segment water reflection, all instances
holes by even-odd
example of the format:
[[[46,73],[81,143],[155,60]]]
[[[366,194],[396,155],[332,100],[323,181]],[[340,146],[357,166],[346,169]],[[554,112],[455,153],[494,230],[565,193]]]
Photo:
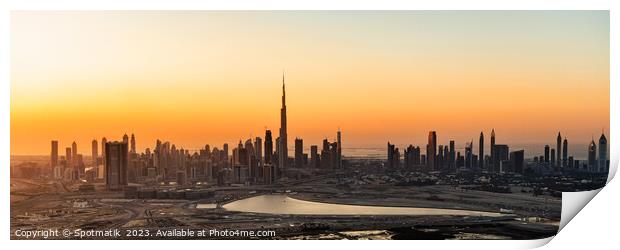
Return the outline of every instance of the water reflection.
[[[217,204],[213,203],[205,203],[203,204],[198,204],[196,207],[196,208],[201,209],[213,209],[217,208]]]
[[[351,205],[336,204],[306,201],[292,198],[285,195],[262,195],[240,200],[224,205],[223,208],[230,211],[276,214],[309,215],[445,215],[468,216],[501,216],[500,213],[447,209],[400,207],[373,206]]]

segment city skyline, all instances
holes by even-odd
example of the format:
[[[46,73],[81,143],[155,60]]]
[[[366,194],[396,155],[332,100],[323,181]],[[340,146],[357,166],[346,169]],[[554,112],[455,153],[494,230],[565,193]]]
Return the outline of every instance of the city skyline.
[[[595,145],[599,145],[600,137],[604,137],[606,141],[608,136],[604,131],[599,135],[593,136],[588,142],[572,142],[568,148],[568,137],[563,138],[564,142],[561,153],[565,151],[567,156],[573,156],[578,159],[586,159],[588,156],[588,149],[593,141]],[[473,141],[456,141],[448,138],[435,145],[442,145],[447,149],[450,143],[456,152],[464,152],[471,145],[475,146],[475,152],[478,153],[481,149],[485,155],[491,155],[494,136],[490,139],[479,138],[478,144],[474,144]],[[549,153],[552,143],[528,144],[518,144],[509,143],[502,143],[520,150],[525,150],[525,157],[530,158],[542,156],[546,155],[549,159]],[[220,147],[224,145],[232,145],[237,141],[229,142],[222,142],[218,144],[214,144],[206,143],[197,148],[189,148],[172,141],[157,139],[155,141],[143,143],[147,146],[142,146],[143,150],[129,151],[138,154],[143,153],[147,150],[153,150],[158,141],[169,143],[190,153],[196,153],[204,150],[205,146],[214,147]],[[73,146],[75,142],[66,144],[69,151],[73,157],[73,153],[91,157],[92,155],[103,156],[104,151],[103,147],[107,141],[107,137],[103,137],[99,139],[94,138],[91,143],[91,155],[79,153],[88,151],[87,149],[76,152],[73,151]],[[259,140],[262,147],[262,139],[273,143],[277,142],[271,136],[271,130],[267,129],[264,136],[241,138],[236,141],[252,140],[256,141]],[[405,149],[409,146],[424,146],[426,142],[419,142],[391,143],[391,140],[386,142],[399,148]],[[373,150],[384,151],[385,147],[385,143],[379,147],[366,148],[352,147],[342,147],[344,153],[350,150]],[[302,147],[303,152],[309,155],[313,147],[320,146],[321,143],[309,143]],[[58,148],[65,144],[59,144],[59,140],[52,140],[52,146],[51,153],[53,157],[55,151],[58,156]],[[289,159],[295,159],[289,155],[296,155],[296,148],[288,148]],[[135,138],[132,132],[132,141],[128,144],[133,148],[138,148]],[[321,141],[328,140],[339,141],[337,138],[342,131],[338,130],[335,137],[331,139],[326,137]],[[343,153],[342,155],[348,157],[360,157],[360,155]],[[48,152],[39,156],[49,156],[50,152],[48,147]],[[112,140],[109,142],[122,142],[122,138],[117,140]],[[275,153],[276,151],[271,144],[271,152]],[[303,138],[296,137],[293,142],[299,139],[303,141]],[[387,155],[375,154],[379,157],[389,156]],[[420,151],[420,153],[426,154],[426,149]],[[552,157],[556,157],[557,151]],[[558,150],[552,149],[553,153]],[[606,154],[603,158],[608,158]],[[106,141],[99,140],[104,138]],[[479,144],[482,143],[482,149]],[[99,151],[100,146],[102,151]]]
[[[609,132],[609,66],[608,11],[558,12],[525,11],[521,12],[372,12],[297,12],[293,15],[278,11],[254,13],[240,12],[193,12],[189,13],[129,12],[97,12],[86,15],[72,12],[17,12],[13,14],[11,109],[11,155],[44,155],[49,153],[49,140],[87,145],[94,138],[134,132],[144,141],[153,142],[157,139],[173,141],[188,148],[199,148],[206,144],[216,145],[264,134],[264,127],[279,135],[278,92],[281,68],[286,69],[287,91],[288,144],[293,144],[291,138],[302,137],[307,145],[319,144],[323,138],[336,139],[333,131],[339,127],[346,131],[346,147],[383,147],[386,141],[401,144],[425,142],[427,131],[435,130],[459,142],[475,140],[481,131],[499,130],[505,143],[549,144],[559,129],[574,142],[586,143],[603,129]],[[76,16],[92,30],[79,29],[71,18]],[[227,27],[206,25],[211,22],[227,23]],[[137,150],[142,152],[149,144],[139,143]],[[249,28],[264,30],[265,34],[252,33]],[[110,35],[106,40],[98,30]],[[308,20],[327,20],[314,24]],[[522,124],[537,124],[524,129]],[[95,56],[85,58],[85,51]]]
[[[604,187],[615,170],[610,158],[610,11],[408,11],[11,11],[10,162],[10,239],[121,240],[265,239],[272,240],[440,240],[517,240],[548,239],[560,232],[567,192],[597,191]]]

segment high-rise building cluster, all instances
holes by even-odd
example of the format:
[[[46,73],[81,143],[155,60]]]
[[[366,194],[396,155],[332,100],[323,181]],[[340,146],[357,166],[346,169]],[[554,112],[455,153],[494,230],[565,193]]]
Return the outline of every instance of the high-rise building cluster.
[[[448,145],[437,145],[437,131],[430,131],[428,135],[428,141],[426,145],[426,151],[422,154],[419,146],[409,145],[402,154],[404,158],[401,162],[401,153],[395,145],[388,142],[386,166],[389,169],[405,168],[414,171],[424,171],[428,172],[437,171],[448,172],[465,170],[490,173],[509,172],[523,174],[528,165],[525,159],[525,153],[524,149],[510,151],[508,144],[496,144],[496,135],[493,128],[490,138],[490,154],[485,154],[485,145],[484,132],[480,133],[477,155],[475,154],[473,140],[465,143],[464,152],[455,152],[455,143],[452,139]],[[588,148],[588,158],[587,163],[580,164],[580,162],[568,153],[568,140],[559,133],[556,139],[557,144],[555,149],[550,148],[548,144],[544,146],[544,155],[534,157],[531,167],[536,171],[545,170],[556,172],[564,170],[572,170],[594,172],[608,172],[609,164],[607,153],[607,140],[604,134],[599,138],[599,149],[593,139]]]
[[[588,157],[587,162],[581,162],[568,154],[568,138],[564,137],[559,132],[556,138],[556,148],[551,148],[545,144],[543,155],[534,157],[530,165],[525,160],[525,150],[510,151],[507,144],[496,144],[495,137],[495,130],[491,130],[490,155],[484,155],[484,133],[480,132],[478,148],[478,155],[474,154],[474,147],[473,140],[465,144],[464,152],[455,152],[454,141],[450,140],[449,145],[437,145],[437,133],[433,131],[429,132],[425,154],[420,153],[420,147],[409,145],[403,153],[404,159],[401,164],[401,153],[396,146],[388,142],[386,168],[393,169],[401,167],[416,171],[440,171],[447,172],[461,170],[482,171],[491,173],[496,172],[509,172],[523,174],[527,166],[532,167],[533,171],[556,172],[565,170],[601,173],[609,171],[609,161],[607,155],[607,139],[603,133],[599,139],[598,150],[593,138],[588,147]]]
[[[191,152],[168,142],[157,140],[153,148],[147,148],[141,153],[137,152],[135,135],[124,134],[121,141],[108,141],[104,136],[101,141],[101,151],[99,151],[99,144],[95,138],[92,142],[92,150],[90,168],[86,169],[82,159],[82,155],[77,153],[77,145],[74,141],[71,147],[66,147],[66,156],[58,158],[58,141],[52,141],[51,160],[50,164],[57,178],[103,180],[109,189],[114,190],[121,189],[129,183],[142,183],[146,184],[173,183],[180,185],[204,182],[222,185],[233,184],[270,184],[289,175],[297,175],[302,171],[342,169],[342,134],[338,128],[335,142],[330,142],[325,138],[321,151],[317,145],[310,145],[310,155],[304,152],[304,143],[302,138],[295,138],[294,158],[290,159],[288,149],[287,113],[284,74],[282,81],[282,93],[280,115],[281,120],[278,136],[274,141],[271,130],[266,130],[264,138],[258,137],[247,139],[244,143],[241,139],[230,155],[228,144],[224,144],[221,149],[207,145],[196,151]]]
[[[599,173],[603,173],[609,171],[609,161],[607,153],[608,148],[607,144],[607,140],[604,133],[600,135],[598,147],[594,139],[594,137],[587,147],[587,158],[582,161],[569,154],[569,143],[568,138],[562,136],[559,132],[556,138],[556,148],[554,149],[547,145],[544,146],[544,151],[542,155],[536,156],[533,160],[536,165],[540,167],[546,167],[556,172],[565,170],[572,171]]]
[[[50,165],[52,177],[56,179],[71,180],[76,180],[83,176],[85,172],[85,166],[84,162],[83,155],[78,153],[78,150],[76,142],[72,143],[71,147],[66,147],[65,152],[65,156],[59,156],[59,152],[58,150],[59,144],[57,140],[52,140],[51,143]]]
[[[322,145],[310,145],[308,153],[304,146],[304,139],[297,137],[294,141],[294,157],[289,159],[285,78],[283,74],[282,81],[282,93],[278,137],[274,139],[271,130],[266,129],[264,137],[257,137],[239,141],[229,154],[228,144],[223,144],[221,149],[207,144],[202,149],[190,151],[170,143],[157,140],[153,148],[146,148],[141,154],[137,151],[135,134],[124,134],[121,141],[109,141],[103,136],[100,145],[96,139],[92,140],[90,165],[88,169],[82,155],[78,153],[78,146],[75,141],[65,151],[65,156],[59,156],[59,141],[51,141],[50,167],[54,178],[69,180],[85,179],[90,180],[103,180],[109,189],[121,189],[129,183],[142,183],[146,184],[173,183],[180,185],[199,183],[215,183],[219,185],[238,184],[271,184],[281,179],[291,177],[295,178],[316,171],[343,170],[342,143],[342,134],[339,127],[335,138],[331,143],[327,138],[322,141]],[[508,144],[497,144],[494,128],[490,135],[489,153],[485,154],[485,133],[480,132],[476,153],[473,139],[466,142],[462,151],[457,150],[454,139],[445,144],[441,144],[436,131],[429,131],[424,153],[420,146],[408,145],[402,152],[393,144],[387,142],[387,169],[407,169],[413,171],[434,172],[469,171],[495,173],[506,172],[523,174],[530,166],[555,172],[566,170],[574,170],[592,172],[606,172],[609,168],[607,140],[603,132],[597,146],[594,140],[588,146],[588,158],[584,163],[569,155],[567,138],[558,133],[555,148],[545,145],[543,155],[534,157],[533,162],[524,160],[525,150],[510,151]]]

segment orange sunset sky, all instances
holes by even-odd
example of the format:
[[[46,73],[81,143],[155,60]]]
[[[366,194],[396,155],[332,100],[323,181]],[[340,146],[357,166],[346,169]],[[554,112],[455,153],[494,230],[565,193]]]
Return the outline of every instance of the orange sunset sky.
[[[476,143],[481,130],[489,140],[491,128],[496,130],[498,143],[554,143],[558,129],[573,142],[584,144],[603,130],[609,131],[609,11],[163,11],[97,11],[55,12],[20,11],[11,13],[11,155],[50,154],[50,140],[59,140],[61,150],[76,141],[81,154],[90,155],[91,139],[120,140],[124,133],[136,133],[138,151],[153,147],[157,138],[170,141],[180,147],[195,149],[208,144],[220,147],[224,142],[234,145],[240,140],[263,135],[266,126],[277,136],[283,68],[286,76],[289,146],[296,137],[304,138],[304,145],[319,144],[323,138],[333,139],[339,126],[342,130],[344,147],[383,147],[388,140],[395,143],[425,145],[428,130],[437,130],[440,145],[453,138],[459,143],[473,138]]]

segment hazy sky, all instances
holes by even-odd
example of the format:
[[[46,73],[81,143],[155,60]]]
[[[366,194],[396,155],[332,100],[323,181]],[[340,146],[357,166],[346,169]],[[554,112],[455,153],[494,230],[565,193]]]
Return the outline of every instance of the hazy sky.
[[[278,135],[282,71],[286,71],[289,146],[295,137],[303,137],[305,145],[318,144],[324,138],[333,139],[338,126],[343,130],[344,147],[384,146],[385,142],[425,144],[429,130],[438,130],[438,143],[445,144],[452,138],[459,144],[474,137],[475,144],[481,130],[489,139],[491,127],[496,129],[498,143],[554,143],[558,129],[574,143],[587,143],[593,134],[597,139],[602,129],[609,130],[609,16],[607,11],[283,11],[245,12],[241,11],[83,12],[13,12],[11,20],[11,154],[49,154],[51,139],[59,140],[60,152],[74,141],[78,143],[79,152],[89,156],[91,139],[120,140],[124,133],[136,133],[138,150],[153,146],[156,138],[173,142],[178,146],[193,149],[209,144],[219,146],[225,142],[234,145],[240,139],[264,135],[265,126]]]

